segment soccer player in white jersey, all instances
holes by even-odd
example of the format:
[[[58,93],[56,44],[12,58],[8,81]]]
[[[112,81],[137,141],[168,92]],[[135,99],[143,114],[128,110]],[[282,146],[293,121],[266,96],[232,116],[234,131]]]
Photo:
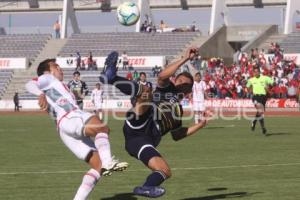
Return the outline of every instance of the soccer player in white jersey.
[[[207,87],[205,81],[201,80],[201,75],[199,72],[195,74],[193,87],[192,91],[194,92],[192,93],[193,99],[193,103],[194,117],[195,123],[199,123],[202,119],[203,114],[206,108],[205,107],[206,89]]]
[[[103,95],[104,91],[101,88],[101,87],[100,83],[96,83],[96,86],[94,90],[92,91],[91,96],[91,100],[94,105],[95,109],[95,112],[98,117],[102,120],[102,111]]]
[[[41,108],[48,111],[56,121],[58,133],[63,142],[75,156],[81,160],[86,161],[91,167],[83,177],[82,182],[73,200],[85,200],[93,189],[102,176],[109,175],[116,170],[125,170],[129,164],[125,162],[119,162],[113,159],[111,155],[110,144],[108,135],[109,131],[108,127],[96,116],[84,111],[80,110],[77,104],[74,96],[63,82],[63,73],[60,67],[55,63],[55,59],[47,59],[39,64],[37,71],[38,78],[28,82],[26,85],[26,89],[31,93],[37,95],[39,98],[39,104]],[[91,139],[92,136],[94,140]]]

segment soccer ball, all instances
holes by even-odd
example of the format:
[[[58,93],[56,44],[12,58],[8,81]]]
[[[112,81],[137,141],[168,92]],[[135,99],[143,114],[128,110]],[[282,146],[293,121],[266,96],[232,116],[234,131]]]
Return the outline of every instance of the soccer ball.
[[[135,3],[129,2],[125,2],[118,6],[117,11],[117,17],[119,22],[123,25],[128,26],[133,25],[139,20],[140,14],[139,9]]]

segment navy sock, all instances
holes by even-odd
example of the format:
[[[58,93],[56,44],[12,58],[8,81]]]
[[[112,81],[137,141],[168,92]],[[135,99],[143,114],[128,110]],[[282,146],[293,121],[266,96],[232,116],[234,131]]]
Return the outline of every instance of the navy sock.
[[[112,84],[116,87],[123,93],[127,95],[133,96],[131,97],[137,96],[140,91],[140,87],[136,82],[132,81],[129,80],[123,77],[117,76],[111,81],[111,85]]]
[[[260,114],[256,113],[255,119],[253,121],[254,126],[255,126],[257,121],[260,117]]]
[[[159,171],[155,171],[153,172],[147,177],[146,181],[143,186],[158,186],[163,183],[166,179],[167,178],[165,174],[163,172]]]

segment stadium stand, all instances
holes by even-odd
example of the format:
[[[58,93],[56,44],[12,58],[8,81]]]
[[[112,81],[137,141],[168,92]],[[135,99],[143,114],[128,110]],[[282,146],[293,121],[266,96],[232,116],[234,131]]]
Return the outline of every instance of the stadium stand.
[[[0,53],[0,57],[7,58],[12,57],[16,58],[17,57],[27,57],[31,63],[45,45],[47,41],[51,38],[51,34],[10,34],[8,35],[0,35],[0,42],[1,46]]]
[[[300,51],[300,34],[299,32],[295,32],[290,34],[286,37],[280,42],[279,43],[281,47],[282,48],[283,48],[285,53],[299,53]]]
[[[1,98],[1,97],[4,93],[9,83],[13,77],[14,72],[13,70],[5,69],[1,69],[0,72],[0,100]]]
[[[94,56],[106,56],[112,49],[116,50],[120,52],[126,51],[128,55],[133,56],[146,56],[156,55],[175,56],[190,42],[196,38],[201,37],[199,32],[182,32],[178,33],[159,33],[155,34],[143,33],[88,33],[74,34],[69,38],[67,43],[60,52],[60,56],[68,56],[78,51],[83,55],[87,55],[91,51]]]

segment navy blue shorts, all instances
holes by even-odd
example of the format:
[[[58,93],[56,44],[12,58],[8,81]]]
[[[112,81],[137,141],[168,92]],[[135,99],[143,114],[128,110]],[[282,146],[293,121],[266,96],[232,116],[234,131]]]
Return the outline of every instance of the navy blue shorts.
[[[158,129],[156,124],[153,120],[149,115],[143,119],[141,119],[137,120],[133,118],[134,119],[127,119],[123,127],[123,131],[125,138],[125,148],[128,153],[132,156],[140,160],[140,156],[142,152],[145,148],[150,148],[155,149],[155,147],[159,145],[161,139],[161,135]]]

